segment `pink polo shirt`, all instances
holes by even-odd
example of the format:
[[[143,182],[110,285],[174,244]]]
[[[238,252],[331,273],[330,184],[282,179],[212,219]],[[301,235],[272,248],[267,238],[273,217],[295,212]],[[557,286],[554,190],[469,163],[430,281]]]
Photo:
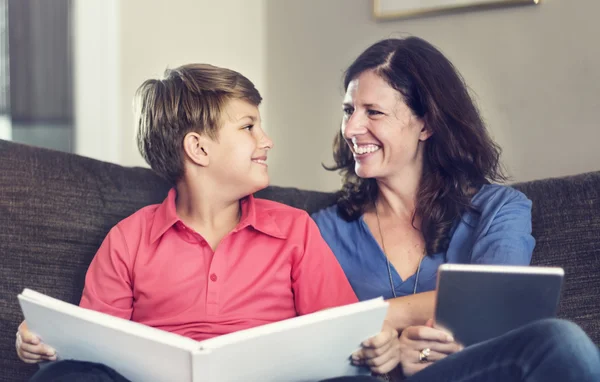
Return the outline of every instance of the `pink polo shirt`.
[[[80,306],[134,321],[195,339],[200,340],[313,312],[326,308],[357,302],[356,297],[339,264],[320,234],[316,225],[306,212],[278,203],[249,196],[241,202],[242,213],[240,221],[234,230],[225,236],[214,252],[200,234],[185,226],[177,215],[175,206],[176,190],[172,189],[163,203],[143,208],[113,227],[101,245],[88,270]]]

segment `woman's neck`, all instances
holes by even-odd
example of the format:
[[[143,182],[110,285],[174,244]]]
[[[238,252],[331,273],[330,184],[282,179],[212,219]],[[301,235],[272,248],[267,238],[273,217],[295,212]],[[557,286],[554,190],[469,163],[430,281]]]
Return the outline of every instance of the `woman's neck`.
[[[419,168],[411,171],[409,170],[395,176],[384,179],[377,179],[378,189],[378,193],[376,201],[379,213],[385,216],[390,215],[398,218],[407,219],[412,219],[415,213],[417,203],[417,199],[421,178],[421,169]]]

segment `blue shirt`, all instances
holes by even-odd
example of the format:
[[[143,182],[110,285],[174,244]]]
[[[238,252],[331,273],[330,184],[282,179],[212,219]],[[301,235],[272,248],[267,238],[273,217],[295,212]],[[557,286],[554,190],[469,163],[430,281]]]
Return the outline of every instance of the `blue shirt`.
[[[451,231],[451,239],[447,251],[426,256],[421,263],[416,289],[417,293],[434,290],[436,286],[437,269],[441,263],[455,263],[529,265],[536,240],[531,236],[531,201],[522,193],[510,187],[497,185],[485,185],[472,197],[472,204],[480,213],[467,212],[456,222]],[[312,215],[319,228],[322,235],[339,261],[357,296],[361,300],[382,296],[386,299],[393,298],[385,254],[370,231],[362,216],[354,221],[347,222],[337,214],[337,206],[333,205]],[[397,297],[412,294],[415,287],[416,273],[403,281],[390,262],[392,280]]]

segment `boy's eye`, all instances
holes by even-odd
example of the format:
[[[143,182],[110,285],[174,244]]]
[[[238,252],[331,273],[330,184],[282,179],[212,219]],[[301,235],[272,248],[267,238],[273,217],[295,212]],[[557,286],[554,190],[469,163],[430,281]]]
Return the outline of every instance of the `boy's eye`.
[[[243,129],[250,131],[253,129],[254,125],[250,125],[243,127]]]

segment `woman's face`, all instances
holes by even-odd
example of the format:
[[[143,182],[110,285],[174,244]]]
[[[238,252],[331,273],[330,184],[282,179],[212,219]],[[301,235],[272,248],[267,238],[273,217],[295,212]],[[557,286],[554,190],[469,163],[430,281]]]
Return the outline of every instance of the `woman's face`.
[[[383,179],[392,177],[406,172],[412,169],[420,171],[422,160],[422,151],[420,143],[427,139],[430,135],[422,120],[413,114],[412,110],[405,103],[401,94],[390,86],[378,75],[371,71],[365,71],[349,83],[343,102],[344,117],[341,128],[342,134],[353,153],[355,161],[355,172],[359,177]]]

